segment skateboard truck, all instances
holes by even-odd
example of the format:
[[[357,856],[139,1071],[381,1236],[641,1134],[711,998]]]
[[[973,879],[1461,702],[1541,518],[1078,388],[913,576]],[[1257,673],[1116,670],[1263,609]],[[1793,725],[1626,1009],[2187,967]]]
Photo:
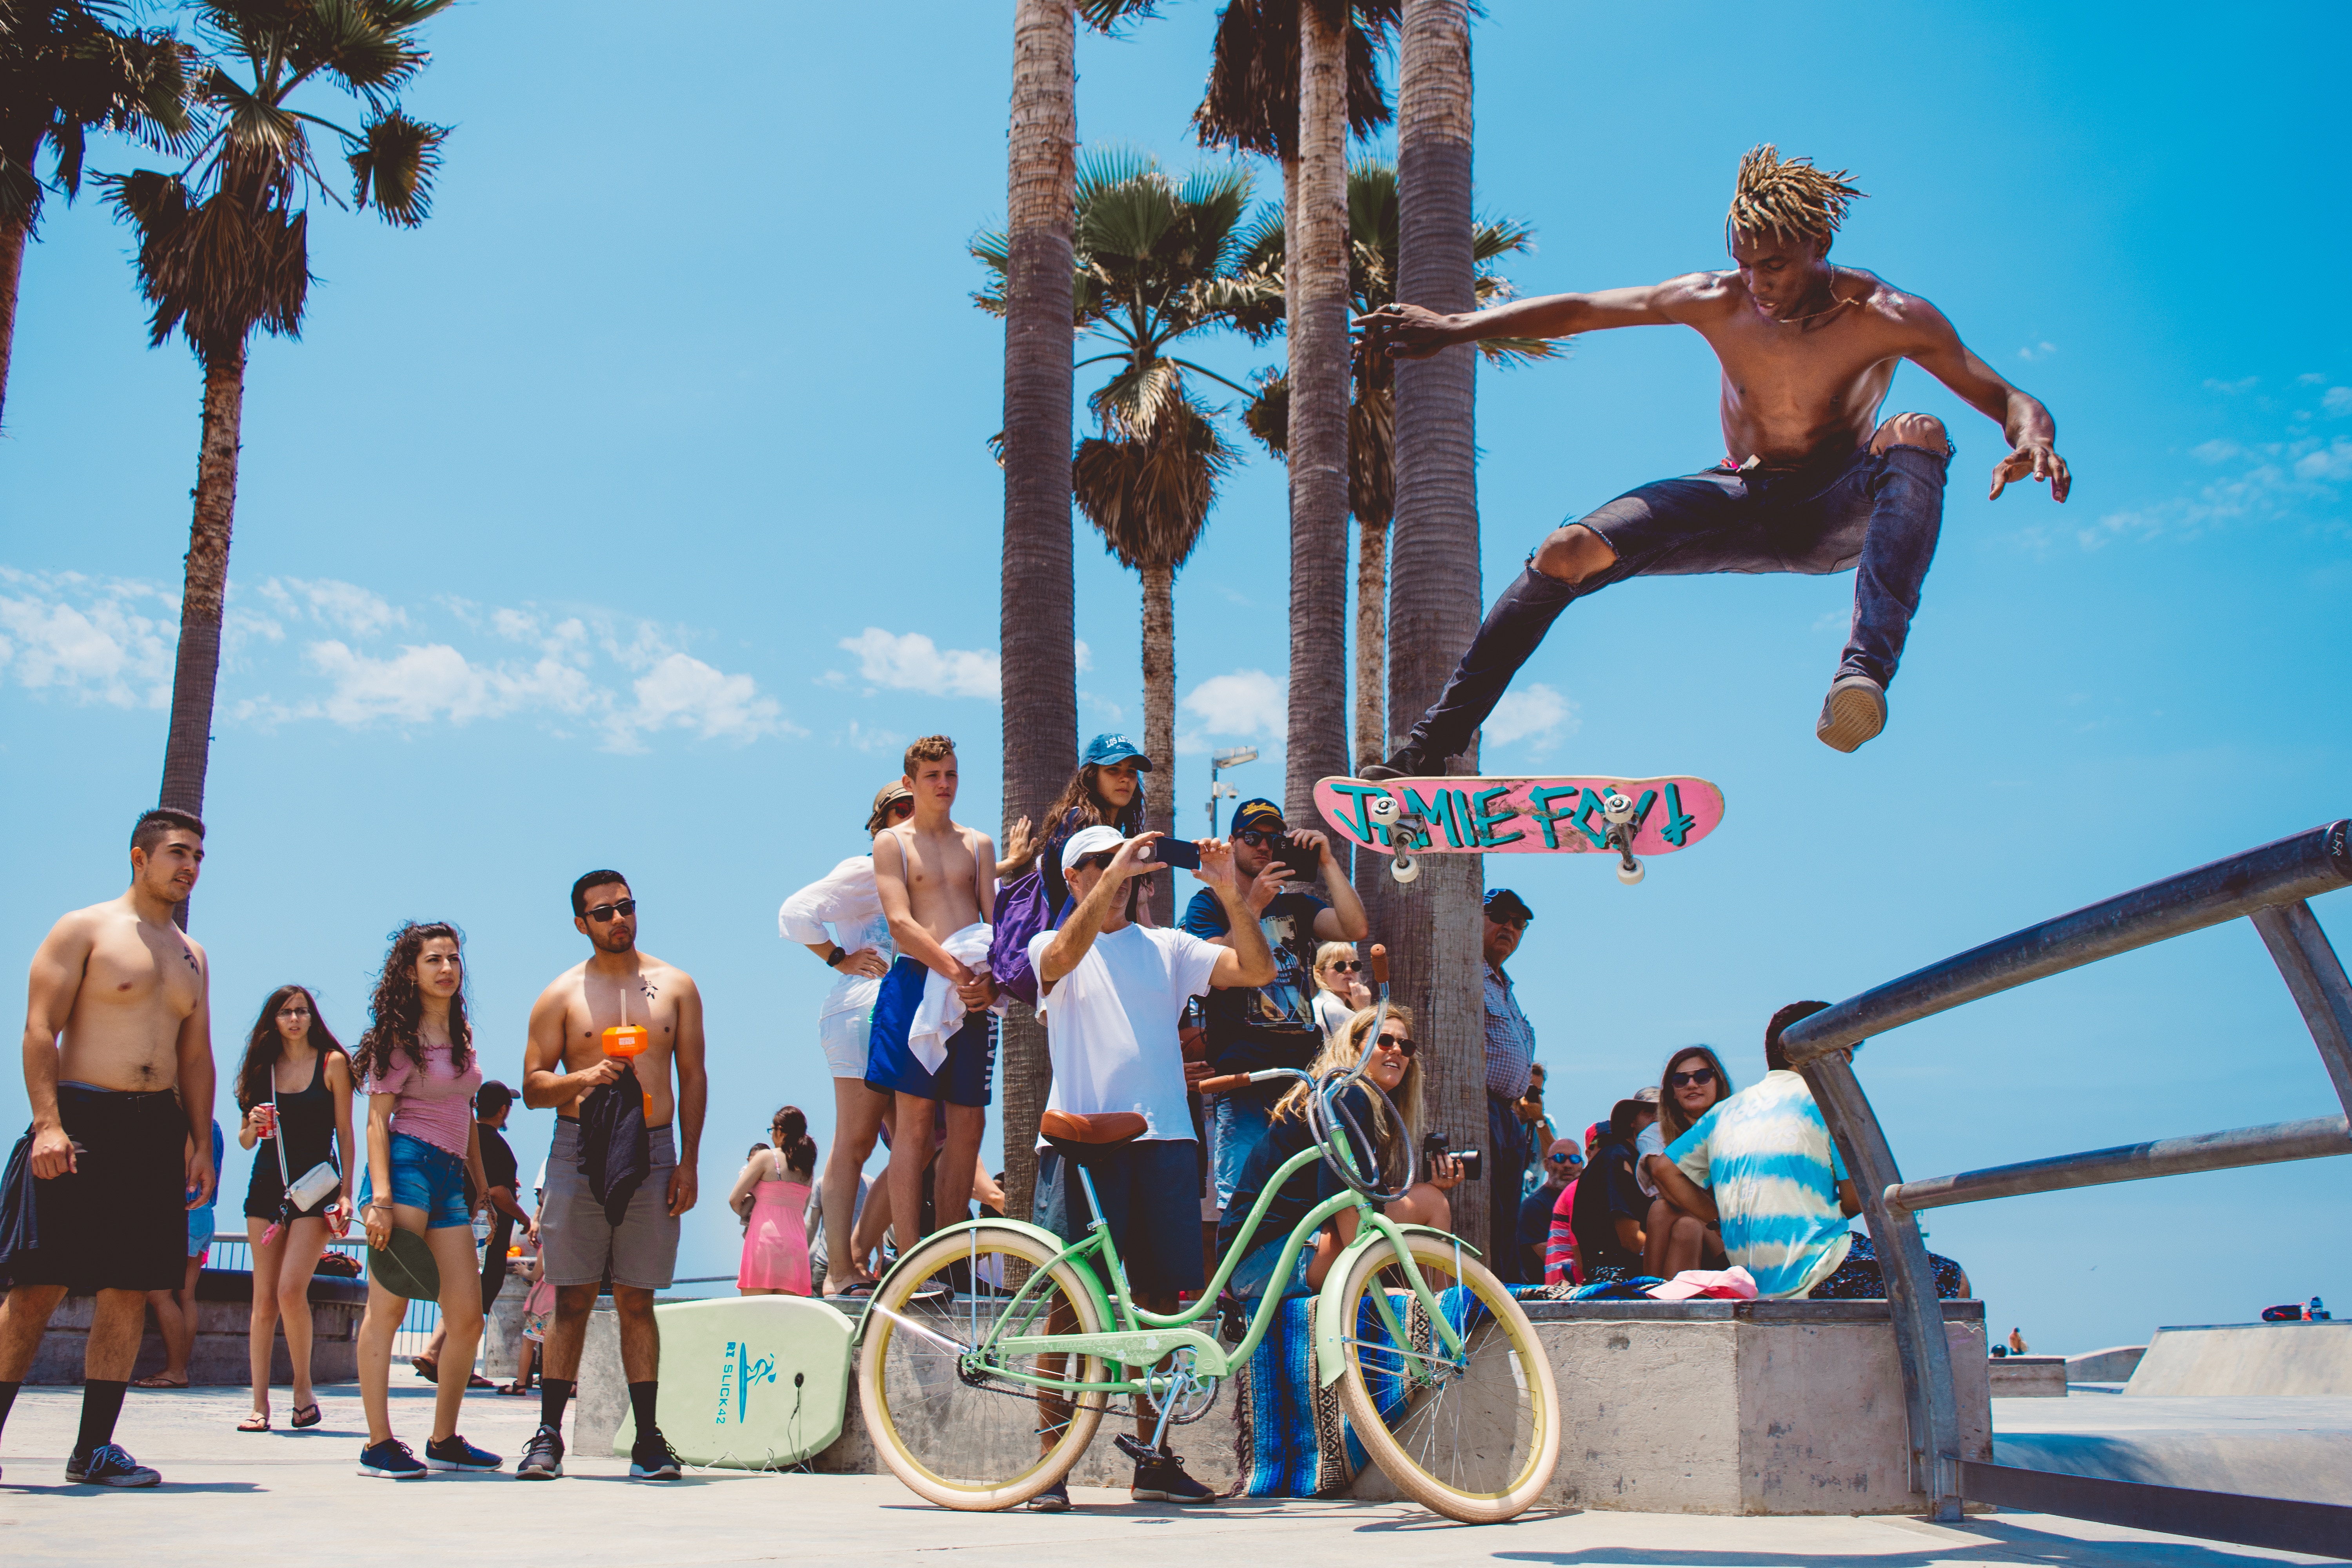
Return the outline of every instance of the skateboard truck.
[[[1643,864],[1633,853],[1632,845],[1636,831],[1635,803],[1614,789],[1603,798],[1601,814],[1608,826],[1604,836],[1606,846],[1619,852],[1621,864],[1617,870],[1618,880],[1628,886],[1639,884],[1645,873]]]
[[[1429,825],[1418,813],[1407,813],[1392,795],[1383,793],[1367,800],[1366,810],[1371,824],[1390,829],[1391,844],[1420,846],[1428,843]],[[1417,879],[1421,870],[1416,858],[1400,847],[1391,860],[1391,875],[1400,885],[1408,885]]]

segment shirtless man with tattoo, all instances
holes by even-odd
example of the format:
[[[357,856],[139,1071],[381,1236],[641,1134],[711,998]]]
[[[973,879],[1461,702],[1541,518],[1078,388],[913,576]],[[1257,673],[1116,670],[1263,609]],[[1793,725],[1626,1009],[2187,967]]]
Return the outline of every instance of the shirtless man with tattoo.
[[[0,1427],[30,1366],[54,1309],[71,1289],[95,1292],[80,1431],[65,1469],[68,1482],[119,1487],[152,1487],[161,1478],[112,1442],[113,1428],[142,1342],[147,1291],[179,1288],[184,1266],[187,1211],[209,1205],[216,1179],[211,1148],[215,1075],[210,1037],[206,953],[173,924],[173,912],[195,885],[204,854],[204,825],[192,814],[156,809],[140,816],[131,839],[131,885],[119,898],[67,914],[54,925],[32,961],[22,1061],[33,1118],[23,1170],[0,1199],[1,1232],[29,1213],[31,1225],[0,1268],[14,1283],[0,1311]]]
[[[966,1215],[991,1093],[995,1041],[988,1011],[997,992],[985,969],[996,877],[995,846],[986,835],[950,820],[960,780],[953,741],[940,734],[913,742],[904,755],[904,782],[915,799],[911,818],[883,827],[874,839],[873,862],[877,890],[898,954],[877,992],[868,1037],[867,1085],[890,1094],[891,1154],[886,1178],[899,1255],[906,1256],[919,1239],[922,1176],[937,1152],[934,1193],[939,1224],[951,1224]],[[912,1033],[926,995],[935,986],[952,992],[963,1009],[941,1038],[922,1039]],[[934,1130],[944,1105],[945,1145],[936,1150]],[[870,1151],[873,1131],[864,1129],[864,1148]],[[861,1130],[836,1130],[846,1138]]]
[[[1910,359],[2003,428],[2011,450],[1992,468],[1990,497],[2030,477],[2063,502],[2072,484],[2048,411],[1972,353],[1934,305],[1865,271],[1828,262],[1832,239],[1857,190],[1843,178],[1760,146],[1743,159],[1726,229],[1735,269],[1684,275],[1655,285],[1528,299],[1460,316],[1395,303],[1360,317],[1356,324],[1395,358],[1418,359],[1487,338],[1551,338],[1618,327],[1682,324],[1704,335],[1721,363],[1720,414],[1727,457],[1716,468],[1643,486],[1549,534],[1486,616],[1443,693],[1395,752],[1363,774],[1372,779],[1433,774],[1465,748],[1547,630],[1571,601],[1633,576],[1740,572],[1835,573],[1859,566],[1851,633],[1815,730],[1826,745],[1850,752],[1884,729],[1886,696],[1938,537],[1951,442],[1939,420],[1916,412],[1877,416],[1899,362]]]
[[[636,1428],[629,1475],[637,1479],[677,1479],[681,1472],[656,1422],[659,1344],[654,1295],[672,1283],[681,1215],[697,1202],[697,1162],[707,1098],[702,1003],[691,976],[636,948],[635,901],[622,873],[599,869],[578,878],[572,893],[575,927],[591,940],[592,953],[544,989],[530,1011],[523,1092],[526,1105],[558,1109],[541,1225],[542,1277],[556,1289],[556,1307],[543,1346],[542,1419],[517,1468],[519,1479],[553,1479],[562,1474],[561,1420],[575,1383],[589,1315],[608,1274],[620,1327],[622,1357]],[[589,1091],[628,1076],[633,1067],[645,1098],[652,1172],[635,1191],[617,1226],[593,1193],[584,1169],[579,1102]],[[642,1049],[632,1057],[605,1052],[606,1032],[631,1027],[641,1030]]]

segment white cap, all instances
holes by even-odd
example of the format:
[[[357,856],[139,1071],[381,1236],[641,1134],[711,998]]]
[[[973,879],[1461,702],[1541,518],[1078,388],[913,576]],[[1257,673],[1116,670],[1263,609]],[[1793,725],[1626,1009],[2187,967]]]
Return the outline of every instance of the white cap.
[[[1105,849],[1116,849],[1125,842],[1124,836],[1116,828],[1097,824],[1081,829],[1066,841],[1060,859],[1066,876],[1078,859]]]

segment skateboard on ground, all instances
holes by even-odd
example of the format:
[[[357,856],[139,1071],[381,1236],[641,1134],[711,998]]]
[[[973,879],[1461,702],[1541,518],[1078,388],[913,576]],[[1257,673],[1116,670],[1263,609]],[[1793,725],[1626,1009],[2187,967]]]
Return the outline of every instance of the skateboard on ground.
[[[1640,857],[1685,849],[1715,831],[1724,814],[1723,794],[1713,783],[1694,777],[1416,777],[1376,783],[1342,776],[1321,779],[1314,790],[1318,810],[1335,831],[1352,845],[1393,857],[1391,874],[1401,884],[1416,879],[1423,853],[1615,853],[1620,882],[1634,885],[1645,875]]]

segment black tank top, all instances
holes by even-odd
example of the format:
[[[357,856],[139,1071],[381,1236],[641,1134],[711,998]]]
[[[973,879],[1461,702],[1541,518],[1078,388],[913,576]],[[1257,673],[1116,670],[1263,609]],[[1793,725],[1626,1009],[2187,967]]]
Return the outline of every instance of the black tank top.
[[[324,1081],[325,1051],[318,1052],[310,1086],[291,1095],[280,1090],[277,1097],[288,1175],[297,1178],[331,1155],[335,1130],[334,1096]],[[278,1179],[276,1150],[257,1144],[257,1169],[266,1163],[271,1180]]]

